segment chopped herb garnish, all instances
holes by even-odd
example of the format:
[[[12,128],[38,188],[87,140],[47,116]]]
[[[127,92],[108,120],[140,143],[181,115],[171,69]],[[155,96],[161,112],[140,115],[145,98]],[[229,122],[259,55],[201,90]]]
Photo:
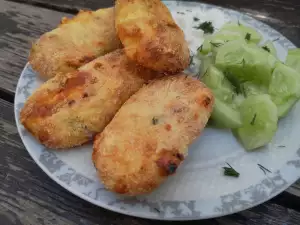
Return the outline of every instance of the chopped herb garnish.
[[[199,80],[200,80],[201,74],[200,72],[196,74],[195,77]]]
[[[199,21],[200,19],[196,17],[193,17],[194,22],[195,21]]]
[[[239,20],[238,21],[238,25],[241,26],[241,24]]]
[[[244,97],[247,97],[247,94],[245,90],[245,87],[242,83],[240,86],[240,93],[243,94]]]
[[[247,33],[245,37],[246,40],[249,41],[250,41],[251,37],[251,34],[249,33]]]
[[[160,213],[160,210],[156,208],[152,208],[157,212]]]
[[[153,117],[152,120],[152,124],[154,125],[158,124],[159,121],[157,117]]]
[[[245,60],[243,57],[242,62],[243,67],[245,67],[245,63],[246,65]]]
[[[219,47],[223,45],[223,43],[217,43],[211,42],[209,43],[215,47]]]
[[[240,174],[234,169],[233,169],[231,165],[227,163],[227,165],[230,167],[223,167],[224,171],[224,175],[227,176],[239,177]]]
[[[180,14],[184,15],[186,13],[182,12],[177,12],[177,14]]]
[[[209,21],[209,22],[207,21],[205,22],[204,22],[193,28],[198,29],[202,29],[206,35],[206,33],[212,33],[214,32],[214,28],[212,24],[213,23]]]
[[[264,46],[261,48],[268,52],[270,52],[270,51],[269,47],[265,46]]]
[[[279,37],[275,39],[271,42],[275,42],[279,40],[281,38]]]
[[[283,145],[280,145],[277,147],[282,148],[287,147]]]
[[[254,125],[256,120],[257,114],[254,114],[254,115],[250,123],[252,125]]]
[[[191,51],[190,58],[189,66],[193,65],[193,59],[194,55]]]
[[[272,173],[272,172],[260,164],[257,164],[259,167],[264,173],[266,176],[266,172]]]
[[[205,72],[202,76],[202,79],[204,77],[208,74],[208,70],[207,68]],[[200,78],[200,72],[199,74],[199,80]]]
[[[241,83],[240,82],[233,74],[228,71],[225,71],[224,74],[226,77],[234,87],[236,92],[238,93],[242,93],[241,87]]]
[[[197,52],[201,51],[199,52],[201,52],[203,48],[203,45],[202,45],[197,48]]]
[[[188,12],[192,12],[192,10],[185,10]]]

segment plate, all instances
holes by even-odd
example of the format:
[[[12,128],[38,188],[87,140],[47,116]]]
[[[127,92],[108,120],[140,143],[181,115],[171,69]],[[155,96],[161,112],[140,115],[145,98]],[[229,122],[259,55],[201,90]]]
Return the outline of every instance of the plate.
[[[55,181],[74,194],[94,204],[110,210],[138,217],[166,220],[186,220],[203,219],[222,216],[244,210],[264,202],[283,191],[296,181],[300,174],[300,141],[299,137],[300,129],[300,121],[297,117],[300,113],[300,102],[295,106],[286,118],[282,119],[279,123],[279,129],[271,143],[258,151],[246,152],[229,131],[206,128],[201,136],[190,146],[189,155],[183,164],[178,170],[177,174],[171,177],[159,188],[151,194],[132,198],[114,194],[106,190],[98,179],[91,160],[92,145],[88,144],[70,151],[54,151],[46,148],[35,140],[24,128],[19,121],[19,113],[25,101],[42,82],[28,64],[21,75],[17,87],[15,99],[15,113],[18,130],[25,146],[29,153],[39,166]],[[283,61],[287,53],[286,49],[296,47],[279,33],[268,26],[248,16],[238,12],[210,5],[193,2],[168,1],[164,2],[169,8],[178,24],[184,31],[193,54],[203,41],[203,32],[195,28],[201,22],[210,20],[218,30],[226,21],[236,21],[253,27],[259,31],[265,39],[274,40],[278,53],[278,57]],[[223,168],[228,162],[241,174],[239,178],[228,177],[222,176]],[[272,172],[265,174],[258,166],[259,163]]]

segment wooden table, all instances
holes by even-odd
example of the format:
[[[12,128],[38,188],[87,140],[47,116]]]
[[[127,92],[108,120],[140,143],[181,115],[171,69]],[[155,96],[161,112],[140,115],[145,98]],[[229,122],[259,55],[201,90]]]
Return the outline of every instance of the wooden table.
[[[96,9],[113,5],[113,0],[51,0],[24,0],[14,0],[8,1],[0,0],[0,139],[0,225],[7,225],[45,225],[55,224],[60,225],[77,225],[82,224],[87,225],[98,224],[102,225],[115,224],[141,225],[156,224],[167,224],[172,223],[146,220],[122,215],[102,209],[82,200],[68,192],[50,179],[35,163],[28,154],[23,145],[17,131],[14,119],[13,107],[14,93],[20,73],[26,62],[31,42],[43,33],[54,28],[63,16],[70,16],[82,8]],[[298,46],[300,46],[300,0],[204,0],[206,2],[242,11],[270,25],[281,32]],[[285,192],[264,204],[240,213],[216,219],[190,222],[184,222],[180,224],[220,224],[237,225],[254,224],[261,225],[268,224],[273,225],[300,224],[300,198]]]

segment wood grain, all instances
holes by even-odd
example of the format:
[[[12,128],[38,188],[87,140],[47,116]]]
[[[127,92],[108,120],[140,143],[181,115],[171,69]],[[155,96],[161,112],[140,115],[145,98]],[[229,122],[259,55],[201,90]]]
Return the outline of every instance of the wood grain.
[[[300,2],[297,0],[257,0],[253,1],[245,0],[229,0],[225,1],[221,0],[202,0],[201,2],[212,4],[237,10],[246,13],[255,18],[268,24],[274,28],[278,30],[287,37],[298,46],[300,46],[300,39],[298,38],[300,35],[300,26],[299,22],[300,18]],[[56,0],[52,0],[51,3],[47,0],[14,0],[12,1],[23,2],[28,4],[37,5],[43,7],[52,8],[59,11],[69,12],[76,13],[80,8],[94,9],[111,6],[114,4],[114,0],[103,0],[105,1],[87,0],[84,1],[80,0],[70,0],[66,1]],[[180,0],[183,1],[194,1],[199,2],[199,0]]]
[[[92,0],[54,0],[50,1],[46,0],[14,0],[32,5],[25,5],[17,3],[0,0],[0,34],[0,58],[1,62],[0,67],[0,89],[11,95],[14,93],[18,78],[27,60],[28,52],[32,41],[43,33],[54,28],[59,22],[61,17],[66,15],[71,16],[70,14],[58,12],[53,10],[44,9],[46,7],[60,11],[75,13],[78,9],[85,8],[95,9],[103,7],[107,7],[113,5],[114,0],[104,0],[100,1]],[[247,0],[229,0],[225,2],[221,0],[204,0],[203,2],[214,4],[242,11],[270,25],[274,28],[278,30],[297,45],[300,46],[300,23],[300,3],[296,0],[282,1],[284,0],[256,0],[255,2]],[[33,5],[44,7],[43,8],[32,6]]]
[[[28,54],[32,41],[43,33],[56,27],[62,16],[71,16],[70,14],[62,13],[32,6],[0,0],[0,75],[0,91],[3,90],[7,93],[12,95],[15,91],[16,85],[21,72],[27,61]]]
[[[13,104],[0,99],[0,172],[0,225],[41,225],[45,224],[68,225],[106,225],[110,224],[146,225],[154,224],[163,225],[172,224],[169,222],[159,222],[135,218],[111,212],[82,200],[68,192],[53,181],[38,167],[28,154],[21,141],[16,129],[13,112]],[[201,221],[201,224],[208,225],[266,225],[299,224],[300,218],[300,208],[290,205],[297,210],[286,207],[285,194],[281,194],[276,199],[255,208],[233,215],[215,219]],[[198,225],[199,221],[182,222],[181,225]],[[293,200],[298,201],[294,196]],[[292,200],[287,197],[287,201]]]
[[[102,0],[98,1],[94,0],[83,0],[85,1],[79,0],[67,0],[69,1],[63,0],[54,0],[50,1],[44,0],[11,0],[9,1],[24,3],[46,8],[55,10],[63,12],[74,13],[78,12],[80,8],[81,9],[95,9],[93,10],[100,8],[110,7],[114,5],[114,0]]]

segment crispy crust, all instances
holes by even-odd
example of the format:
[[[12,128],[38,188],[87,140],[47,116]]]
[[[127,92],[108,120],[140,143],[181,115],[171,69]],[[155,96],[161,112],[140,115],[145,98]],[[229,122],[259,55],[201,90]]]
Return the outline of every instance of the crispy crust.
[[[115,20],[117,33],[121,41],[125,48],[127,56],[133,60],[137,61],[139,64],[157,71],[172,73],[180,72],[189,66],[189,51],[187,42],[185,40],[183,32],[174,21],[167,7],[159,0],[117,0],[115,8],[116,14]]]
[[[33,68],[33,69],[37,71],[41,77],[48,79],[55,76],[59,73],[65,73],[74,71],[82,65],[83,65],[102,55],[121,47],[121,44],[116,34],[114,27],[114,8],[109,8],[105,9],[100,9],[96,11],[85,11],[81,10],[73,19],[63,18],[58,28],[44,34],[34,43],[30,52],[29,61]]]
[[[59,75],[45,82],[27,101],[21,112],[21,122],[41,143],[50,148],[68,148],[80,145],[91,140],[96,133],[101,132],[110,121],[124,102],[150,79],[158,74],[143,68],[128,60],[123,50],[117,50],[113,52],[98,58],[82,67],[77,71],[71,73]]]
[[[201,131],[205,126],[211,113],[214,100],[213,93],[199,81],[183,74],[158,79],[145,86],[127,100],[104,131],[96,136],[94,143],[93,160],[98,172],[99,176],[106,188],[114,192],[129,195],[137,195],[147,193],[152,191],[156,188],[170,175],[174,174],[177,168],[184,159],[187,154],[188,145],[196,138],[200,135]]]

